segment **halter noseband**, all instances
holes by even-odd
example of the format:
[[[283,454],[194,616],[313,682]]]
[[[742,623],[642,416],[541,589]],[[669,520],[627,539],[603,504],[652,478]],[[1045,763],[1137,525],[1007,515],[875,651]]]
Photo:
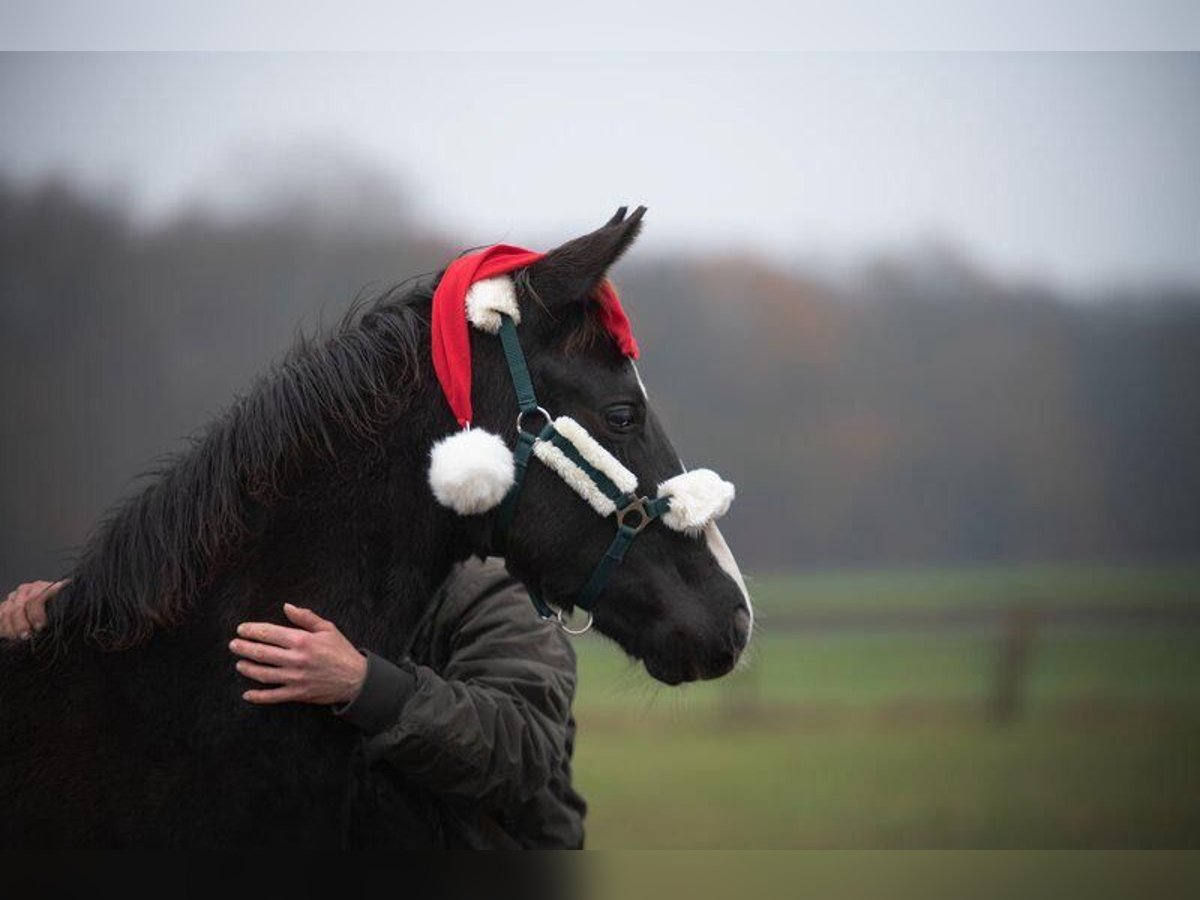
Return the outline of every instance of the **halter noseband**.
[[[593,487],[613,504],[617,525],[617,532],[605,553],[580,591],[573,604],[589,613],[583,628],[573,629],[566,624],[561,608],[557,613],[530,587],[530,598],[542,619],[556,619],[568,634],[582,634],[590,629],[593,619],[592,610],[612,571],[622,560],[636,536],[670,509],[671,498],[667,496],[648,498],[620,488],[611,477],[586,458],[570,437],[560,430],[566,419],[555,421],[545,409],[539,406],[514,322],[507,314],[501,314],[499,334],[519,406],[517,418],[517,442],[514,450],[515,474],[514,481],[500,507],[494,533],[497,547],[504,547],[514,517],[529,464],[539,444],[556,450],[588,479]],[[539,413],[546,421],[538,435],[525,429],[525,416]]]

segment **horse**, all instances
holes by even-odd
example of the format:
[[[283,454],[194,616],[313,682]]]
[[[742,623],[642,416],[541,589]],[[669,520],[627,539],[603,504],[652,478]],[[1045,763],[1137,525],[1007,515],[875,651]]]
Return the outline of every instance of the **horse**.
[[[612,545],[613,531],[550,466],[528,465],[514,509],[462,515],[437,502],[428,483],[429,447],[458,427],[431,369],[431,303],[442,273],[391,290],[319,338],[303,339],[96,528],[83,547],[61,595],[50,605],[48,626],[34,640],[0,649],[0,847],[142,848],[344,847],[352,830],[359,738],[327,710],[298,704],[258,707],[240,699],[246,686],[227,648],[238,622],[279,621],[283,601],[303,603],[336,623],[352,641],[387,656],[400,654],[436,589],[458,560],[502,553],[512,574],[536,590],[541,603],[570,613],[581,586]],[[519,343],[540,405],[571,416],[646,486],[679,475],[682,465],[633,367],[598,321],[596,290],[642,229],[641,207],[545,254],[512,276],[520,311]],[[594,625],[665,684],[717,677],[733,669],[749,638],[752,616],[743,580],[714,522],[699,530],[646,527],[607,577],[594,606]],[[494,336],[471,330],[473,428],[484,428],[513,445],[522,434],[509,357]],[[497,545],[497,517],[510,516],[503,547]]]

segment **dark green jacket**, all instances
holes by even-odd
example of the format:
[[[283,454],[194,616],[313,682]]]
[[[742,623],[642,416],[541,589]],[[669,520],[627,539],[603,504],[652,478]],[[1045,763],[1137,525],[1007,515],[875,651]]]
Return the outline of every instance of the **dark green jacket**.
[[[571,764],[575,727],[571,712],[576,680],[574,650],[558,627],[537,617],[524,587],[508,575],[499,559],[482,562],[472,560],[457,567],[437,595],[415,636],[407,658],[395,664],[368,652],[367,677],[357,698],[336,712],[367,734],[366,755],[372,770],[386,766],[431,799],[443,841],[449,845],[484,847],[581,847],[586,806],[571,784]]]

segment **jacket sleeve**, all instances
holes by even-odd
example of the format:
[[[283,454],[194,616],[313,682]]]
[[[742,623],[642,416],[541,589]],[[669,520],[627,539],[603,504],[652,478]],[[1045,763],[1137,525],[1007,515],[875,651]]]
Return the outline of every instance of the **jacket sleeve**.
[[[369,734],[368,759],[395,765],[409,779],[437,793],[497,806],[523,803],[536,794],[563,765],[568,749],[568,726],[575,685],[575,662],[572,648],[558,629],[536,617],[524,587],[509,578],[499,565],[463,567],[448,585],[435,621],[435,638],[446,650],[441,672],[406,660],[397,665],[369,653],[367,678],[356,700],[337,712]]]

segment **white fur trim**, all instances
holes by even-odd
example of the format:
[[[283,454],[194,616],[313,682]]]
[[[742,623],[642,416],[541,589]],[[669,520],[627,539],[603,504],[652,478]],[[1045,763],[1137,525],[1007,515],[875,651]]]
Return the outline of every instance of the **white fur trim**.
[[[498,436],[481,429],[467,429],[443,438],[434,445],[430,454],[429,483],[438,502],[463,515],[484,513],[498,505],[514,483],[515,467],[512,452]]]
[[[501,325],[501,313],[506,314],[512,318],[515,324],[520,324],[520,314],[514,282],[507,274],[474,282],[468,290],[465,301],[468,321],[476,328],[491,334],[497,334]]]
[[[662,516],[663,523],[674,530],[696,535],[710,522],[721,516],[727,511],[735,496],[735,487],[710,469],[697,469],[676,476],[658,485],[658,495],[671,497],[670,509]]]

